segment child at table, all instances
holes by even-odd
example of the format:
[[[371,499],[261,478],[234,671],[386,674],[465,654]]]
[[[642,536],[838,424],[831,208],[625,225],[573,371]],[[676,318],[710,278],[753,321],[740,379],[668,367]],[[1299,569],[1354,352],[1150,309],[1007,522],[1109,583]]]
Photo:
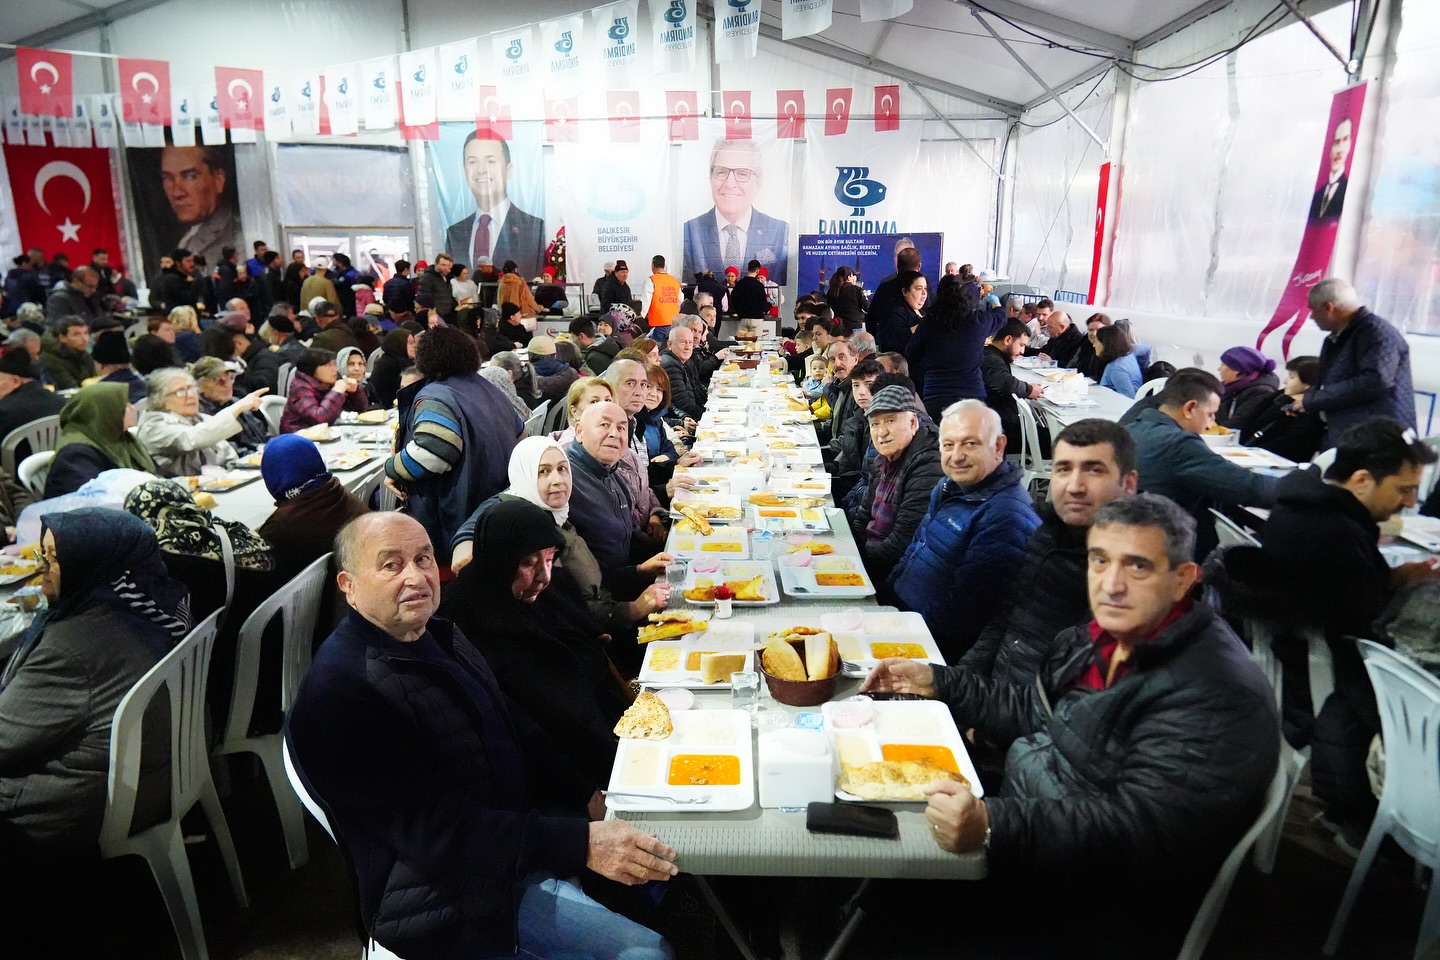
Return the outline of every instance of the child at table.
[[[826,359],[822,356],[812,356],[806,360],[807,378],[802,382],[801,386],[807,400],[813,401],[820,396],[825,380],[826,368]]]
[[[1314,412],[1294,413],[1292,407],[1294,398],[1301,396],[1317,382],[1319,375],[1319,358],[1312,356],[1292,358],[1286,365],[1287,375],[1282,387],[1242,430],[1241,444],[1262,448],[1302,464],[1310,461],[1318,451],[1324,431],[1324,424]]]

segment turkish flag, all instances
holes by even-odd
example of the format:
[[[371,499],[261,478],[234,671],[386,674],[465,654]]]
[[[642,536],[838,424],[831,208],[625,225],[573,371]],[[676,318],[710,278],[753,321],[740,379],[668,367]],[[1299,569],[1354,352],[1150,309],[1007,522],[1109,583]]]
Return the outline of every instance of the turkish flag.
[[[398,123],[401,136],[405,140],[439,140],[439,126],[438,121],[421,125],[409,125],[405,123],[402,109]],[[402,93],[403,81],[397,77],[396,82],[396,102],[403,104]]]
[[[263,93],[265,89],[263,72],[258,70],[222,67],[216,66],[214,70],[219,109],[222,122],[226,128],[237,129],[262,130],[264,120]]]
[[[546,142],[551,143],[565,142],[574,143],[579,141],[577,116],[578,102],[576,97],[552,97],[547,93],[545,101],[545,124]]]
[[[776,94],[777,108],[777,138],[803,138],[806,118],[805,113],[804,90],[778,90]]]
[[[171,93],[168,61],[121,58],[118,61],[124,122],[168,126],[171,122]]]
[[[874,89],[874,127],[877,132],[894,131],[899,130],[900,112],[900,89],[898,85],[877,85]]]
[[[102,248],[110,252],[112,265],[121,259],[122,249],[116,218],[108,148],[61,148],[6,145],[4,155],[23,249],[39,248],[51,255],[65,253],[73,265],[90,263],[94,249]]]
[[[56,51],[16,47],[21,114],[35,116],[60,116],[69,117],[73,115],[73,79],[71,54]]]
[[[723,106],[722,115],[725,120],[725,137],[730,140],[748,140],[752,137],[750,98],[751,91],[724,91],[722,102]]]
[[[635,90],[619,91],[612,90],[607,92],[608,109],[610,120],[609,126],[611,142],[639,142],[641,126],[639,119],[639,92]]]
[[[499,100],[497,86],[480,85],[476,88],[480,106],[476,128],[494,133],[498,138],[508,141],[513,139],[513,127],[510,106]],[[575,118],[575,105],[572,100],[570,117]]]
[[[824,136],[844,135],[847,131],[854,89],[855,88],[827,88]]]
[[[698,96],[696,91],[667,91],[666,96],[668,120],[668,140],[673,141],[698,140],[699,131],[698,118]]]

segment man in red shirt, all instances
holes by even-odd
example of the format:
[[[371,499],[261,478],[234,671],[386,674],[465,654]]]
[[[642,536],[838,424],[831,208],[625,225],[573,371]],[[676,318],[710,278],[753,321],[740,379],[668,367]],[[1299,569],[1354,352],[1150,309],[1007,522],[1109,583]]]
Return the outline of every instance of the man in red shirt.
[[[1199,571],[1192,557],[1195,525],[1191,516],[1165,497],[1145,494],[1113,500],[1098,511],[1088,537],[1088,592],[1094,621],[1059,633],[1033,684],[985,683],[967,670],[903,660],[883,660],[861,689],[913,693],[945,701],[961,728],[972,727],[996,744],[1009,744],[1002,784],[977,800],[966,785],[946,780],[927,785],[927,817],[938,845],[957,854],[986,849],[993,882],[1020,885],[1066,936],[1106,958],[1174,955],[1221,861],[1258,815],[1278,763],[1278,719],[1272,689],[1237,637],[1213,609],[1190,600]]]

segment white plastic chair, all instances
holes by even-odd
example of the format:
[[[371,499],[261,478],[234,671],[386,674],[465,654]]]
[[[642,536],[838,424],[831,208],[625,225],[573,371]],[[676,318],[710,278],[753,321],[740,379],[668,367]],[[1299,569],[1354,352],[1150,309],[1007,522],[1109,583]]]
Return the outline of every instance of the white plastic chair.
[[[1331,447],[1316,454],[1311,461],[1312,464],[1318,466],[1322,475],[1326,471],[1333,465],[1337,457],[1337,448]]]
[[[1360,651],[1375,690],[1381,722],[1381,734],[1385,749],[1385,778],[1379,806],[1323,948],[1325,956],[1334,956],[1363,882],[1373,864],[1382,838],[1388,835],[1420,865],[1433,871],[1414,956],[1418,960],[1440,943],[1440,680],[1403,656],[1371,641],[1359,640]]]
[[[136,854],[145,858],[162,893],[185,960],[207,960],[208,956],[195,889],[180,824],[197,802],[202,805],[226,866],[237,904],[249,906],[236,851],[211,775],[204,731],[206,681],[221,610],[206,618],[137,683],[119,704],[112,725],[106,808],[100,836],[101,855],[107,858]],[[170,819],[131,834],[142,763],[142,717],[163,686],[168,697],[170,718]]]
[[[1143,383],[1137,390],[1135,397],[1137,401],[1162,391],[1168,382],[1168,378],[1161,377]]]
[[[1178,960],[1201,960],[1209,940],[1220,917],[1234,881],[1246,856],[1261,835],[1274,824],[1288,802],[1290,787],[1283,760],[1270,782],[1264,805],[1258,817],[1223,862],[1192,923],[1178,955]]]
[[[371,352],[367,359],[366,366],[366,378],[368,379],[372,376],[376,364],[378,360],[383,354],[383,348],[378,348]]]
[[[145,412],[148,408],[148,397],[143,397],[138,400],[132,402],[131,404],[134,408],[137,414]]]
[[[1023,471],[1022,486],[1027,489],[1037,480],[1049,480],[1052,475],[1052,462],[1043,458],[1039,436],[1039,422],[1029,399],[1016,397],[1016,401],[1019,412],[1022,431],[1022,441],[1020,455],[1020,465]]]
[[[285,362],[278,367],[277,374],[277,386],[276,395],[282,397],[288,396],[288,392],[294,373],[294,367],[293,363]]]
[[[1255,537],[1225,514],[1213,508],[1209,508],[1214,520],[1219,542],[1222,547],[1229,546],[1245,546],[1260,547],[1261,543]]]
[[[260,412],[266,421],[271,436],[278,436],[280,432],[280,424],[287,401],[287,396],[281,395],[279,396],[266,396],[262,398]]]
[[[288,710],[310,661],[312,641],[318,617],[321,595],[331,556],[327,553],[304,569],[252,612],[238,631],[235,670],[228,716],[221,741],[211,752],[215,758],[246,751],[260,758],[278,811],[291,868],[299,868],[309,860],[301,808],[287,783],[281,759],[281,735],[277,733],[253,736],[249,733],[253,722],[263,634],[278,614],[283,620],[281,710]]]
[[[530,416],[525,422],[522,437],[530,437],[536,435],[542,427],[550,406],[551,401],[545,400],[533,410]]]
[[[53,415],[38,419],[22,425],[9,432],[0,443],[0,466],[8,476],[18,477],[17,470],[18,447],[23,443],[28,444],[30,455],[55,450],[60,432],[59,415]]]
[[[22,487],[39,498],[43,496],[43,491],[56,454],[53,450],[28,455],[19,465],[17,478]]]
[[[288,745],[282,738],[281,747],[284,768],[294,792],[304,806],[339,846],[339,842],[325,812],[309,792],[294,765]],[[362,949],[362,960],[402,960],[398,956],[370,939]]]

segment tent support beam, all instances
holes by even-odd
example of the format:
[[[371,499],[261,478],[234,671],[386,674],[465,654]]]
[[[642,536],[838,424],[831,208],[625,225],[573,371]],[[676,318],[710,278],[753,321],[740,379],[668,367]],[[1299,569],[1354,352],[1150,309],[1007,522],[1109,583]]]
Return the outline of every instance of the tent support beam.
[[[1129,56],[1133,48],[1132,42],[1125,37],[1058,16],[1012,0],[984,0],[985,11],[1028,26],[1053,33],[1103,52]],[[968,0],[951,0],[977,13],[982,12],[976,5]]]
[[[1023,109],[1027,112],[1046,103],[1053,98],[1059,98],[1071,90],[1081,86],[1113,68],[1115,62],[1108,60],[1104,60],[1088,70],[1054,88],[1053,94],[1048,92],[1024,104]]]
[[[1063,109],[1065,113],[1081,127],[1102,150],[1108,153],[1108,146],[1069,106],[1039,75],[1025,60],[978,12],[971,10],[977,21],[1007,52],[1038,85]]]
[[[1348,75],[1351,71],[1351,61],[1334,46],[1318,29],[1307,15],[1299,9],[1294,0],[1281,0],[1293,15],[1297,18],[1343,66]]]
[[[998,179],[1003,181],[1004,177],[978,150],[973,144],[971,140],[963,135],[953,121],[941,113],[931,102],[920,88],[914,83],[908,83],[912,90],[922,101],[935,117],[941,121]]]
[[[47,47],[58,41],[82,31],[102,26],[160,5],[169,0],[123,0],[111,6],[96,10],[65,22],[15,40],[15,46],[34,47]],[[0,62],[13,58],[16,50],[0,48]]]

